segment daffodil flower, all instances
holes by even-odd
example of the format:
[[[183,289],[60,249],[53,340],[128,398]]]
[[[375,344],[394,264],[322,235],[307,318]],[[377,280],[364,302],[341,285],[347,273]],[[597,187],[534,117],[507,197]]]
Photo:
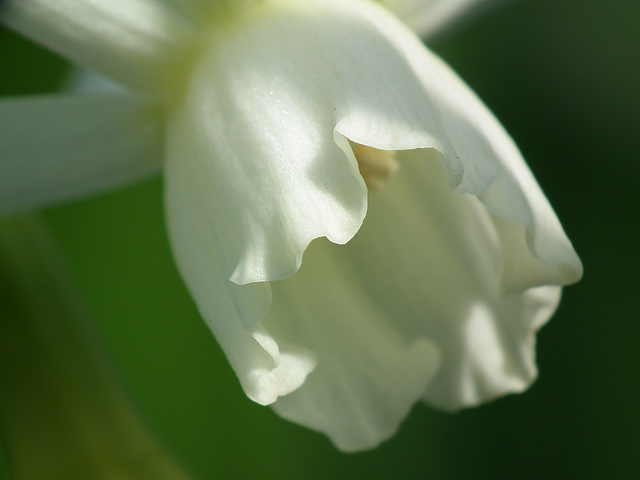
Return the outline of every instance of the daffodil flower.
[[[202,314],[223,349],[248,397],[291,420],[325,433],[343,451],[371,448],[392,435],[417,401],[452,411],[526,389],[537,375],[534,354],[535,333],[556,310],[562,286],[579,280],[582,266],[553,211],[510,137],[468,87],[382,4],[369,0],[265,0],[261,1],[147,0],[10,0],[3,22],[78,63],[128,87],[128,93],[5,99],[0,105],[0,206],[6,211],[36,207],[120,185],[162,169],[165,177],[168,228],[177,264]],[[441,5],[445,2],[387,0],[387,4],[406,14]],[[428,23],[415,26],[428,35]]]

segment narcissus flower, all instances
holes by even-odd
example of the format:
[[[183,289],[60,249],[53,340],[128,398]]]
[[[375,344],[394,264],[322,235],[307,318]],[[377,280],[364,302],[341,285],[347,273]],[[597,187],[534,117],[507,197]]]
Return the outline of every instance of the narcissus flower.
[[[413,404],[420,401],[451,411],[525,389],[536,376],[534,353],[535,333],[557,308],[561,287],[580,279],[582,266],[554,213],[510,137],[466,85],[403,24],[379,3],[368,0],[265,0],[261,1],[141,0],[13,0],[6,11],[3,22],[87,68],[93,69],[128,87],[128,93],[6,99],[0,105],[0,206],[7,211],[34,207],[119,185],[162,169],[165,175],[168,228],[177,264],[201,312],[225,352],[247,395],[259,404],[270,405],[284,417],[327,434],[340,449],[350,451],[372,447],[392,435]]]

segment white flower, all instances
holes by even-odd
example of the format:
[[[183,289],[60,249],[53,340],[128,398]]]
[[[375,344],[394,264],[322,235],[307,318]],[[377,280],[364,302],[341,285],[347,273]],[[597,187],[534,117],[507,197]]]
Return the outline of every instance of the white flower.
[[[387,10],[369,0],[279,0],[220,2],[193,0],[13,0],[4,22],[82,65],[98,71],[130,87],[130,93],[17,99],[0,102],[0,206],[6,210],[31,207],[118,185],[162,168],[165,173],[168,226],[176,260],[200,311],[223,348],[247,395],[260,404],[271,404],[281,416],[325,433],[344,451],[370,448],[392,435],[413,404],[420,400],[452,411],[527,388],[537,374],[534,358],[535,332],[557,308],[561,286],[580,279],[582,266],[551,208],[509,136],[464,83]],[[364,181],[382,186],[369,194]]]

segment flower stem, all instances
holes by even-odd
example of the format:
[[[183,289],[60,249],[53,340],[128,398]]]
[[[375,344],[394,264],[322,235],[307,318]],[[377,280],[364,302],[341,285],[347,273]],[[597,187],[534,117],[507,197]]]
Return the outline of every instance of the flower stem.
[[[119,382],[115,379],[102,346],[87,324],[89,317],[68,278],[62,263],[42,224],[33,215],[0,219],[0,422],[13,477],[18,480],[89,480],[114,479],[185,480],[190,478],[166,453],[146,429]]]

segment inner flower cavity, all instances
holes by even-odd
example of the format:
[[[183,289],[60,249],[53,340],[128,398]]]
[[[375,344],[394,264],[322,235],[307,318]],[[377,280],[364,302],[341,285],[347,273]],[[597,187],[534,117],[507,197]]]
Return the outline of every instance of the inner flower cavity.
[[[388,150],[380,150],[372,147],[350,142],[354,154],[358,163],[359,170],[363,178],[368,189],[373,190],[381,188],[384,183],[394,175],[399,166],[396,158],[396,152]]]

